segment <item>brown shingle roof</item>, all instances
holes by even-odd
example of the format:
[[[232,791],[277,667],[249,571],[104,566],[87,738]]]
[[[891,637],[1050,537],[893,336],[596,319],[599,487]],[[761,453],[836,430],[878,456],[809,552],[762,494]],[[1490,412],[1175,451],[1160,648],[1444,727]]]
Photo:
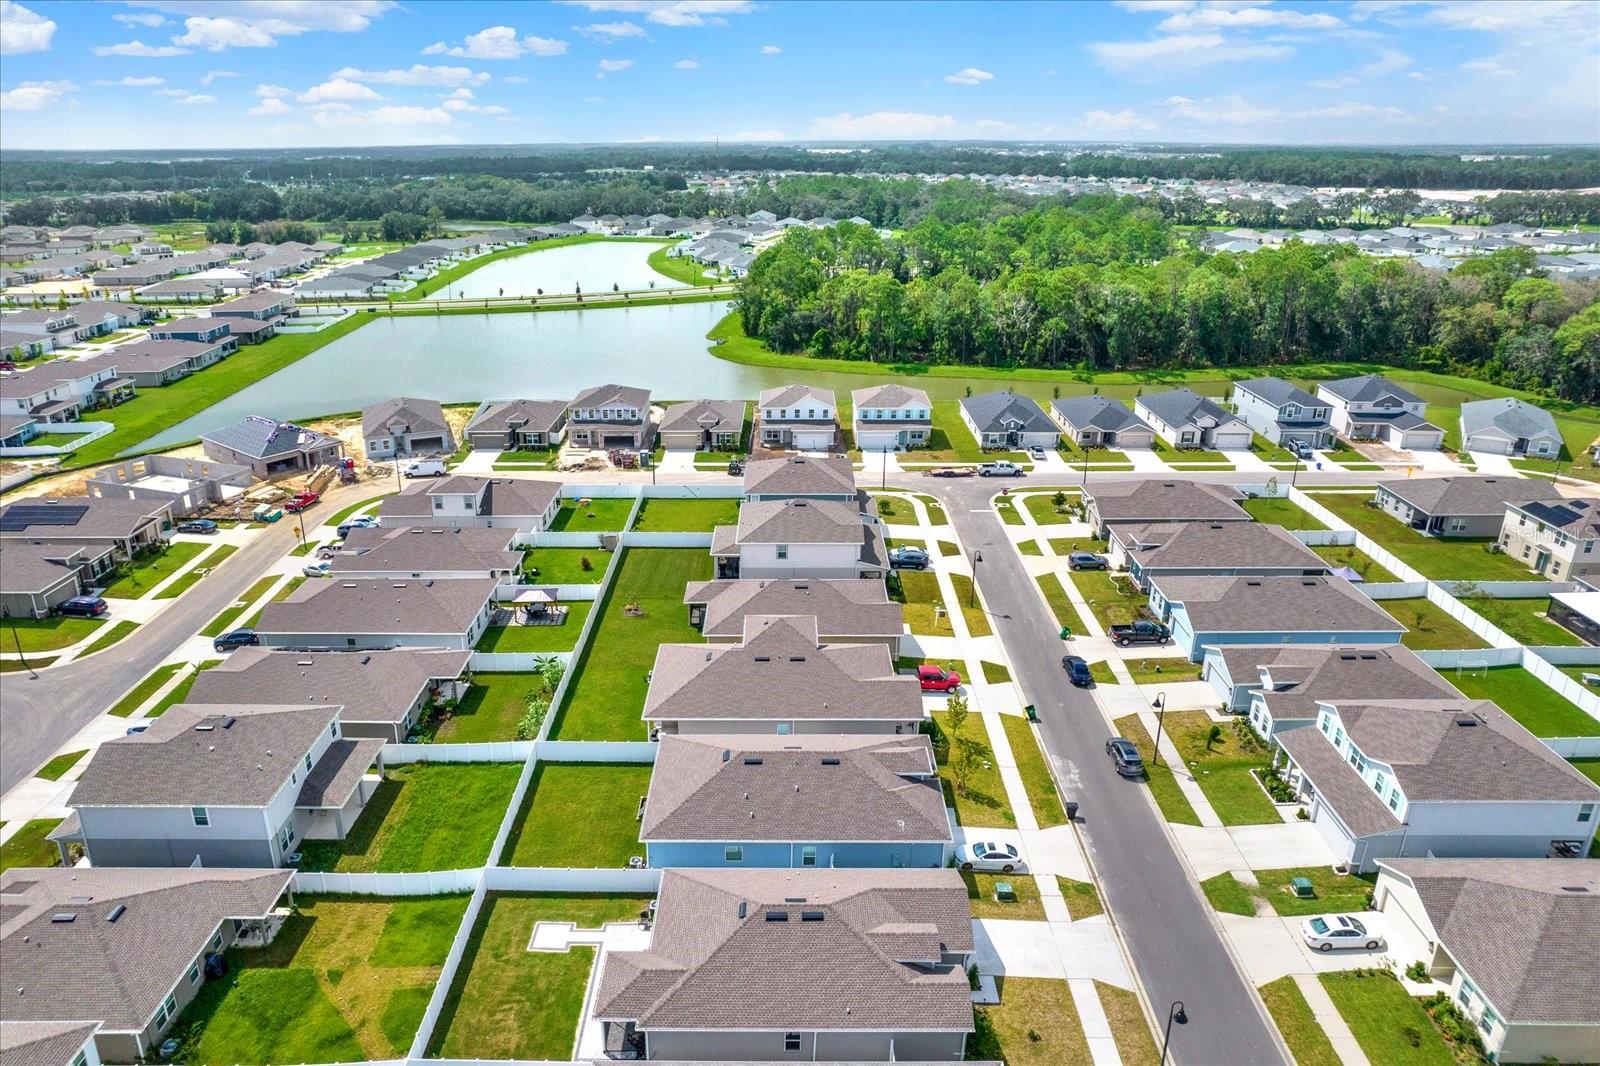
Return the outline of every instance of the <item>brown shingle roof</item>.
[[[330,559],[333,574],[374,572],[469,572],[514,571],[519,567],[523,552],[510,546],[517,530],[510,527],[486,527],[401,526],[393,528],[353,529],[346,538],[343,549],[334,553]]]
[[[1453,476],[1394,480],[1380,483],[1379,488],[1392,494],[1401,500],[1431,515],[1482,516],[1499,516],[1504,514],[1507,505],[1549,498],[1552,494],[1550,487],[1544,480],[1509,476]]]
[[[742,401],[699,400],[674,404],[666,408],[658,428],[658,432],[689,431],[704,431],[742,433],[747,405]]]
[[[1143,524],[1119,524],[1112,529],[1111,538],[1123,545],[1129,556],[1147,570],[1207,567],[1222,570],[1233,568],[1311,570],[1327,571],[1328,567],[1324,560],[1280,526],[1260,523],[1216,522],[1197,521],[1191,522]]]
[[[464,635],[492,595],[499,579],[487,578],[394,581],[389,579],[312,581],[295,590],[285,600],[265,605],[256,628],[262,634],[305,634],[339,636],[362,634],[419,634]]]

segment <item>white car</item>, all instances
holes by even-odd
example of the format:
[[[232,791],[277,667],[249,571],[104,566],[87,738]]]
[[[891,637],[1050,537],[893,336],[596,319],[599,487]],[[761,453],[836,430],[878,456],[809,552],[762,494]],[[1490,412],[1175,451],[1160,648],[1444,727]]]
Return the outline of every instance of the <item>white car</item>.
[[[1021,859],[1018,849],[1013,845],[995,842],[977,842],[961,846],[956,853],[957,865],[963,870],[989,871],[1009,873],[1027,873],[1027,863]]]
[[[1041,446],[1036,445],[1028,447],[1028,453],[1033,460],[1041,461],[1046,458],[1046,454],[1045,449]]]
[[[1329,952],[1336,949],[1350,949],[1379,950],[1385,946],[1385,938],[1367,929],[1362,922],[1353,916],[1329,914],[1309,917],[1302,922],[1302,935],[1309,946],[1321,952]]]
[[[317,577],[328,576],[331,572],[331,561],[323,559],[318,559],[305,564],[302,569],[303,574],[310,577]]]

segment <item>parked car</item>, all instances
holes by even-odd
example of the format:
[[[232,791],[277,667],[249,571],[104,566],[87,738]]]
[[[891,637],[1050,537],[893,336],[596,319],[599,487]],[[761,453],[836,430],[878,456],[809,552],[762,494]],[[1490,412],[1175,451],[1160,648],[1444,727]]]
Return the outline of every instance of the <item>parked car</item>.
[[[1310,947],[1322,952],[1330,952],[1336,949],[1358,948],[1370,951],[1379,950],[1385,946],[1385,938],[1372,932],[1357,918],[1347,915],[1326,914],[1308,917],[1301,924],[1302,936]]]
[[[929,564],[929,554],[923,549],[912,546],[903,546],[892,549],[889,553],[889,560],[892,569],[904,569],[925,570]]]
[[[182,533],[209,535],[217,532],[219,528],[216,522],[208,519],[189,519],[177,524],[176,531]]]
[[[1062,665],[1071,683],[1077,687],[1093,687],[1094,681],[1089,665],[1083,657],[1075,655],[1062,656]]]
[[[961,676],[953,671],[947,671],[933,664],[920,664],[916,670],[921,690],[949,692],[957,690],[961,684]]]
[[[410,460],[403,469],[404,475],[408,477],[441,477],[446,476],[448,472],[445,461],[441,458],[421,458]]]
[[[925,476],[941,478],[961,478],[973,476],[974,472],[971,467],[939,467],[925,471]]]
[[[1314,458],[1314,452],[1310,445],[1303,441],[1295,441],[1290,445],[1290,450],[1299,458],[1303,460],[1310,460]]]
[[[302,572],[305,576],[312,577],[328,576],[331,572],[331,561],[319,558],[305,564],[302,568]]]
[[[96,596],[75,596],[60,603],[56,609],[58,614],[74,617],[92,618],[104,615],[109,611],[109,606],[103,598]]]
[[[1151,621],[1141,619],[1125,625],[1113,625],[1110,629],[1110,636],[1120,646],[1127,646],[1131,644],[1144,643],[1167,644],[1171,639],[1171,633],[1167,626]]]
[[[375,528],[379,527],[379,520],[376,516],[368,515],[358,515],[339,524],[336,530],[338,535],[341,539],[347,537],[351,530]]]
[[[306,491],[297,494],[284,504],[284,509],[289,513],[298,513],[307,509],[312,506],[320,500],[320,493]]]
[[[215,651],[222,652],[245,646],[255,646],[260,644],[260,639],[253,629],[241,628],[224,633],[214,639],[213,646]]]
[[[1144,772],[1142,758],[1134,745],[1123,737],[1114,737],[1106,742],[1106,751],[1111,757],[1117,773],[1125,778],[1135,778],[1143,776]]]
[[[145,732],[149,727],[149,722],[132,725],[125,730],[125,736],[133,736]]]
[[[1037,461],[1043,461],[1046,457],[1046,451],[1042,446],[1036,445],[1028,447],[1028,453],[1030,457]]]
[[[1087,570],[1109,570],[1109,561],[1105,556],[1085,551],[1074,551],[1069,553],[1068,560],[1069,569],[1074,571]]]
[[[1020,858],[1020,853],[1014,845],[995,842],[977,842],[959,847],[956,853],[958,867],[963,870],[990,871],[1008,873],[1027,871],[1027,863]]]
[[[977,470],[980,477],[1020,477],[1025,475],[1024,469],[1011,461],[1000,460],[994,462],[982,464]]]

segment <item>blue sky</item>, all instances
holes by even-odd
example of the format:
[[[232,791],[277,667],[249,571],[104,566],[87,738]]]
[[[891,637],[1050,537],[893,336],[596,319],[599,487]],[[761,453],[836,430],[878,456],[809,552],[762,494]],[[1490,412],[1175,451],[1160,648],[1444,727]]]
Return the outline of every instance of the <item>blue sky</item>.
[[[1212,141],[1274,143],[1600,142],[1600,0],[1370,0],[1319,4],[1240,0],[1118,0],[1112,3],[800,3],[745,0],[589,0],[507,3],[364,0],[152,0],[96,3],[0,0],[0,145],[10,148],[146,148],[682,140],[911,139],[947,138]]]

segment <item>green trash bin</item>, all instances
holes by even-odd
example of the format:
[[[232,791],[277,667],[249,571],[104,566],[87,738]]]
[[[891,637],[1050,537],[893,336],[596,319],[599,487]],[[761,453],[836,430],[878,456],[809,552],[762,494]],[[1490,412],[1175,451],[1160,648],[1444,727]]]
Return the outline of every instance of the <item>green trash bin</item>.
[[[1025,714],[1029,722],[1037,722],[1038,718],[1035,705],[1025,705]]]
[[[1061,640],[1067,640],[1071,638],[1071,632],[1068,626],[1063,625],[1060,630],[1059,636]]]

